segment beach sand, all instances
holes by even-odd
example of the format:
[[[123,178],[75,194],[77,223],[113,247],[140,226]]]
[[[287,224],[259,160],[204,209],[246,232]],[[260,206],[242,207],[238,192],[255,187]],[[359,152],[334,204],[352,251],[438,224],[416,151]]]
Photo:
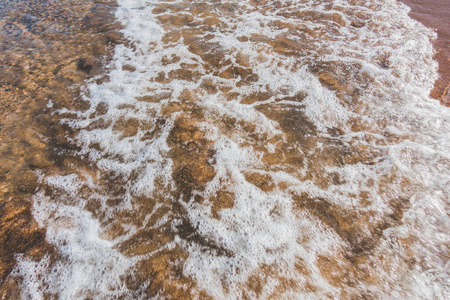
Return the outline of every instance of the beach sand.
[[[86,110],[89,105],[79,97],[81,87],[85,81],[104,72],[103,68],[111,56],[115,44],[123,43],[113,16],[114,1],[102,0],[68,0],[33,2],[14,0],[0,7],[0,48],[4,50],[0,55],[0,174],[0,299],[20,299],[20,282],[9,276],[15,265],[18,254],[33,261],[38,261],[49,255],[53,261],[59,259],[57,252],[45,239],[46,229],[39,226],[32,216],[32,197],[40,184],[36,169],[45,174],[71,174],[76,172],[75,168],[82,168],[82,162],[73,154],[75,146],[67,142],[73,131],[60,125],[58,117],[50,113],[60,108]],[[179,167],[174,180],[182,190],[184,184],[189,186],[182,191],[189,194],[191,189],[203,185],[215,175],[214,170],[207,164],[213,152],[204,150],[213,147],[205,143],[187,150],[180,146],[190,141],[191,136],[202,136],[195,124],[179,121],[176,129],[169,137],[176,155],[175,168]],[[432,28],[437,28],[439,36],[435,44],[441,77],[431,95],[445,105],[450,106],[448,87],[450,80],[449,22],[445,19],[450,10],[445,4],[449,0],[437,0],[432,3],[416,0],[408,0],[404,2],[412,7],[411,16]],[[164,265],[180,259],[182,254],[173,251],[167,254],[156,256],[153,261],[143,263],[141,274],[146,281],[149,271],[161,274],[158,284],[175,285],[178,281],[168,282],[163,280],[171,270]],[[354,215],[349,214],[336,221],[338,210],[331,211],[302,195],[296,202],[315,204],[310,210],[320,216],[319,209],[325,210],[323,219],[330,224],[345,223],[347,229]],[[339,284],[348,280],[333,268],[321,268],[321,264],[334,264],[325,258],[318,264],[323,276]],[[262,190],[269,191],[275,187],[266,183],[267,179],[255,172],[246,174],[246,180]],[[362,232],[356,224],[351,230],[336,228],[361,254],[360,240],[352,239],[354,232]],[[230,194],[225,192],[218,197],[216,210],[231,206]],[[199,239],[190,223],[181,224],[187,228],[181,232],[182,237]],[[321,82],[334,88],[339,86],[331,75],[322,72]],[[134,249],[124,242],[121,251],[149,251],[146,245]],[[388,215],[388,220],[402,219],[401,203],[396,203],[397,215]],[[308,126],[303,123],[289,123],[292,118],[280,123],[287,128],[298,126]],[[279,112],[270,114],[262,105],[261,111],[274,118],[284,116]],[[187,181],[186,179],[192,170],[201,175]],[[289,47],[281,41],[278,51],[287,51]],[[127,123],[117,129],[128,130],[135,123]],[[295,152],[286,159],[296,162]],[[191,158],[196,159],[192,164],[186,164]],[[375,241],[379,240],[380,234],[375,234]],[[232,75],[225,72],[223,76],[234,76],[234,70]],[[354,272],[350,264],[347,272]],[[363,239],[365,245],[371,236]],[[376,227],[379,233],[383,224]]]
[[[436,52],[435,57],[439,64],[439,70],[440,78],[436,81],[435,86],[431,93],[431,97],[440,100],[443,105],[450,106],[450,95],[449,91],[450,79],[450,0],[435,0],[431,1],[427,0],[403,0],[404,3],[411,7],[410,16],[424,24],[424,25],[437,31],[438,37],[435,43]]]
[[[65,158],[59,154],[70,148],[64,143],[66,131],[62,130],[58,120],[49,111],[49,102],[55,108],[78,103],[84,105],[80,99],[80,88],[84,81],[103,72],[103,68],[111,54],[115,43],[119,43],[118,24],[114,22],[113,13],[116,4],[111,1],[73,0],[49,1],[30,1],[14,0],[7,3],[0,2],[0,69],[0,299],[19,299],[14,281],[6,279],[15,266],[17,254],[31,259],[39,260],[53,251],[51,247],[45,240],[45,229],[38,226],[31,213],[31,198],[38,185],[38,177],[34,171],[55,172],[63,169]]]

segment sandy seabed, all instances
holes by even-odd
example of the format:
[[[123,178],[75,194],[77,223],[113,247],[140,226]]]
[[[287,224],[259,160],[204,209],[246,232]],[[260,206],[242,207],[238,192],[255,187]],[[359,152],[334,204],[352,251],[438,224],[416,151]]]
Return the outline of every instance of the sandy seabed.
[[[37,170],[50,172],[67,168],[67,158],[65,154],[73,147],[66,143],[67,133],[51,113],[49,103],[53,103],[55,107],[81,107],[86,105],[80,98],[80,88],[84,81],[97,74],[101,73],[115,44],[121,39],[112,13],[115,7],[115,1],[68,0],[46,1],[14,1],[0,1],[0,178],[0,299],[19,299],[14,281],[6,279],[15,265],[17,255],[22,255],[38,260],[54,250],[45,242],[45,228],[39,228],[31,213],[31,198],[38,184]]]
[[[58,254],[45,240],[45,228],[38,227],[31,214],[31,198],[38,186],[39,170],[47,175],[76,173],[74,165],[81,169],[86,162],[71,154],[77,147],[66,140],[76,133],[68,126],[61,126],[58,118],[71,116],[51,115],[51,111],[63,108],[83,111],[90,107],[80,96],[80,89],[85,81],[103,72],[115,44],[123,42],[111,13],[114,9],[114,1],[74,1],[64,0],[39,2],[11,1],[8,5],[0,4],[0,44],[2,51],[0,55],[0,211],[0,297],[12,299],[19,298],[17,283],[11,277],[7,279],[16,262],[17,253],[37,262],[48,253],[53,260],[58,260]],[[183,96],[187,107],[168,106],[167,110],[185,110],[190,117],[178,120],[167,141],[173,149],[174,179],[179,191],[187,197],[215,176],[214,168],[209,165],[215,153],[207,150],[211,146],[196,122],[204,117],[197,106],[189,106],[195,95],[186,92]],[[311,199],[301,193],[296,199],[299,209],[307,210],[332,228],[352,246],[354,254],[353,262],[361,265],[366,257],[362,253],[377,243],[381,230],[399,223],[408,204],[403,198],[391,202],[392,213],[379,224],[374,224],[372,235],[376,240],[365,236],[360,240],[353,238],[362,230],[353,223],[355,216],[351,213],[339,211],[323,199]],[[318,262],[321,274],[335,285],[347,285],[348,274],[361,277],[368,282],[375,281],[368,272],[354,269],[351,264],[343,268],[334,259],[324,256]],[[185,253],[172,252],[155,258],[155,262],[144,262],[136,282],[145,282],[150,271],[161,279],[151,289],[157,292],[163,287],[170,292],[166,278],[169,268],[166,264],[179,260]],[[445,62],[448,57],[448,40],[439,30],[437,45],[441,76],[432,95],[447,105],[444,94],[448,80],[448,66]],[[300,139],[293,131],[299,128],[309,129],[307,122],[301,124],[293,121],[298,114],[288,115],[284,109],[270,111],[272,107],[261,105],[260,111],[279,123],[283,129],[293,134],[287,136],[294,142]],[[437,2],[429,3],[435,6],[436,10],[424,12],[419,1],[405,1],[412,3],[413,11],[411,15],[431,27],[446,29],[442,22],[433,25],[434,13],[441,12]],[[270,178],[257,172],[247,172],[244,179],[266,193],[284,186],[273,184]],[[196,233],[192,225],[187,221],[180,226],[179,236],[193,240],[227,256],[226,250],[216,247]],[[225,80],[240,75],[243,87],[258,79],[247,68],[231,68],[218,75]],[[319,80],[326,87],[346,93],[345,86],[322,66],[318,66]],[[347,159],[349,164],[371,158],[372,153],[343,156],[338,153],[320,153],[311,158],[328,159],[330,164],[336,163],[331,159]],[[268,155],[264,158],[271,164],[290,164],[295,167],[303,164],[298,153],[293,150],[284,152],[285,161],[277,162],[282,155]],[[220,219],[219,210],[233,206],[233,195],[224,190],[217,194],[213,210],[214,218]],[[123,244],[118,249],[126,255],[149,251],[137,235],[135,239]],[[191,48],[214,68],[220,56],[211,57],[196,39],[187,40]],[[188,80],[198,75],[185,68],[166,74],[171,78],[157,77],[155,81],[168,82],[173,79]],[[163,23],[176,25],[172,35],[166,35],[169,43],[180,34],[176,28],[188,21],[184,15],[167,19],[163,14],[159,19]],[[123,137],[135,136],[138,122],[117,122],[116,130],[123,132]],[[276,52],[289,55],[296,46],[280,38],[272,45]],[[243,105],[266,101],[272,94],[254,93],[242,99]],[[217,92],[217,86],[205,81],[203,89],[212,94]],[[299,94],[294,97],[286,97],[281,100],[302,102],[305,95]],[[257,277],[248,284],[256,290],[262,289],[262,285]],[[324,184],[340,184],[339,176],[330,176]],[[236,128],[235,120],[224,120],[225,127]],[[159,101],[162,99],[147,97],[139,100],[145,102]],[[252,126],[242,123],[246,132],[255,131]],[[329,134],[335,138],[343,134],[336,129]],[[99,105],[96,114],[101,115],[106,110]],[[160,241],[164,244],[166,237],[161,234]],[[129,66],[127,71],[134,72],[136,68]],[[128,285],[132,286],[135,282],[130,277]],[[306,272],[300,263],[299,272]],[[339,24],[339,18],[331,19]],[[323,172],[313,170],[315,175]],[[168,60],[166,64],[177,63]],[[210,17],[209,22],[217,21]]]

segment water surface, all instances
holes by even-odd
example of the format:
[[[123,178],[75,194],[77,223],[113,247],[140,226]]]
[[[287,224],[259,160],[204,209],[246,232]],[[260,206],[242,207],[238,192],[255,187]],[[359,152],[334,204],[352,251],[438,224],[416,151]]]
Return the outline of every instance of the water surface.
[[[124,41],[115,46],[113,56],[106,70],[86,80],[78,106],[48,98],[46,106],[64,132],[65,150],[59,169],[38,168],[35,173],[39,182],[32,198],[34,217],[53,249],[35,259],[21,254],[11,275],[23,298],[120,298],[311,299],[447,298],[448,280],[445,268],[448,258],[449,134],[449,111],[428,96],[438,75],[431,42],[433,32],[407,16],[408,7],[395,1],[138,1],[120,0],[115,15],[123,27]],[[77,69],[87,70],[85,61],[77,61]]]

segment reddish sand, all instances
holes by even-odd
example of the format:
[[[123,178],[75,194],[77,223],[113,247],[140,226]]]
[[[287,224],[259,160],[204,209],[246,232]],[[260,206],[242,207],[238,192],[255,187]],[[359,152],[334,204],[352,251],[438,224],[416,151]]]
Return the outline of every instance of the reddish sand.
[[[450,107],[450,94],[449,90],[450,80],[450,0],[400,0],[411,7],[410,16],[421,22],[426,26],[434,29],[438,32],[438,37],[434,45],[437,52],[435,56],[439,64],[439,70],[440,78],[435,82],[435,87],[431,93],[432,97],[440,100],[442,104]]]

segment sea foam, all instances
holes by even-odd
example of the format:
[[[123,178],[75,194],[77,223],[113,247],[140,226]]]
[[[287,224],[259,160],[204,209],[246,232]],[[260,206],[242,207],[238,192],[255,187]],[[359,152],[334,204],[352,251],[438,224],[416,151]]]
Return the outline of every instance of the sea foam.
[[[47,232],[47,239],[60,253],[55,262],[48,257],[37,263],[20,258],[14,274],[23,276],[23,296],[39,300],[47,292],[60,298],[111,297],[158,298],[211,296],[218,299],[259,298],[339,299],[352,296],[382,298],[445,298],[448,294],[444,257],[447,250],[449,220],[446,212],[449,190],[449,110],[428,97],[437,74],[431,42],[435,34],[407,16],[407,7],[395,1],[221,1],[209,3],[177,1],[169,2],[119,0],[116,14],[128,43],[116,46],[108,77],[103,83],[87,82],[85,98],[91,105],[88,110],[72,112],[79,117],[61,120],[79,132],[71,142],[81,148],[77,154],[92,166],[88,171],[80,166],[74,174],[42,176],[42,187],[53,192],[38,192],[34,197],[34,215]],[[107,107],[106,112],[99,114],[99,106]]]

